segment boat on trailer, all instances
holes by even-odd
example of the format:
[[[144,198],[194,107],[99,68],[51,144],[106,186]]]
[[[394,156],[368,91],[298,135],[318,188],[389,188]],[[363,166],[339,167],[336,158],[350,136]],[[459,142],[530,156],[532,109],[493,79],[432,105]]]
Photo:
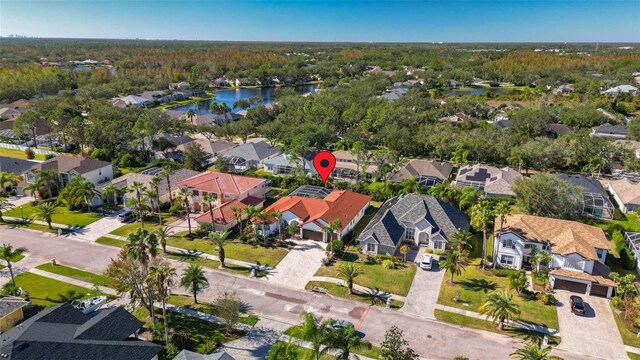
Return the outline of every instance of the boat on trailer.
[[[96,310],[108,301],[106,296],[98,296],[94,297],[84,300],[74,300],[71,305],[80,310],[85,314],[88,314]]]

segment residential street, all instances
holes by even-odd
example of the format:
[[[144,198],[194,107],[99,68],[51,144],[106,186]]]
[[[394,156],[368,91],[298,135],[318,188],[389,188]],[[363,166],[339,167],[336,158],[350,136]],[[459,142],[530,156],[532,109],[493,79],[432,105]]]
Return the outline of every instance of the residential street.
[[[478,331],[421,318],[382,308],[372,308],[363,304],[323,295],[276,286],[268,282],[206,269],[211,286],[203,291],[200,297],[204,299],[212,299],[225,291],[235,291],[254,313],[292,324],[298,323],[301,311],[309,311],[319,316],[345,319],[353,322],[373,344],[382,342],[385,330],[394,325],[403,330],[410,344],[421,356],[431,359],[450,359],[457,355],[464,355],[472,359],[507,359],[514,348],[519,347],[522,342],[509,337],[482,331]],[[46,259],[55,258],[61,263],[99,273],[105,270],[111,258],[117,256],[118,248],[31,231],[2,228],[1,241],[28,248],[33,255]],[[576,356],[557,349],[556,354],[566,359],[585,359],[584,355]]]

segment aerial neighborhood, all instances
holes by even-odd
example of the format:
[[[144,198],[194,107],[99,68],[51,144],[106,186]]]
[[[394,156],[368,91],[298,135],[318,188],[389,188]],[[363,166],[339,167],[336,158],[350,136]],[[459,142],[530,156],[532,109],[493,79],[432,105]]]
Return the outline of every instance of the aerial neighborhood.
[[[637,88],[640,69],[639,46],[568,44],[430,44],[235,43],[125,40],[78,40],[3,38],[0,80],[0,359],[303,359],[509,359],[611,359],[640,358],[640,95]]]

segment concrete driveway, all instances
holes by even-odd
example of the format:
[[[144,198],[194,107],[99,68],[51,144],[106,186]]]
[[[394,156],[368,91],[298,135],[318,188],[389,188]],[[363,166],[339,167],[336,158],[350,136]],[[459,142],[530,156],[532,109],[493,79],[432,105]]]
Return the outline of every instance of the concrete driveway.
[[[280,262],[268,276],[261,278],[273,284],[299,289],[304,289],[307,284],[321,265],[321,261],[325,256],[324,244],[310,240],[305,241],[295,241],[297,244]]]
[[[85,228],[78,229],[71,234],[71,236],[81,240],[92,241],[92,242],[116,229],[125,225],[125,224],[119,221],[116,217],[125,210],[123,209],[108,215],[107,215],[100,219],[84,227]]]
[[[434,312],[444,273],[438,266],[436,260],[432,266],[432,270],[423,270],[418,267],[417,271],[403,307],[399,311],[407,314],[419,316],[430,319],[435,319]],[[417,253],[409,257],[418,263],[424,251],[422,247]]]
[[[563,349],[575,354],[581,354],[604,359],[626,359],[627,356],[610,307],[607,299],[579,294],[558,290],[555,295],[560,304],[557,309],[562,341],[558,348]],[[581,317],[570,312],[569,298],[572,295],[580,295],[586,303],[586,315]]]

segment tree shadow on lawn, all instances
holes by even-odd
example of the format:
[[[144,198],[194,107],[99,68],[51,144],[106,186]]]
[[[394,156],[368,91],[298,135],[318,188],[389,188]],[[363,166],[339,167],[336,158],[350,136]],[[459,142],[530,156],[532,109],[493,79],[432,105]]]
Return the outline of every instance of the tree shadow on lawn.
[[[481,291],[485,293],[496,290],[497,288],[497,283],[491,281],[491,282],[485,279],[477,278],[471,278],[471,279],[459,281],[455,282],[466,290],[477,292],[477,291]]]

